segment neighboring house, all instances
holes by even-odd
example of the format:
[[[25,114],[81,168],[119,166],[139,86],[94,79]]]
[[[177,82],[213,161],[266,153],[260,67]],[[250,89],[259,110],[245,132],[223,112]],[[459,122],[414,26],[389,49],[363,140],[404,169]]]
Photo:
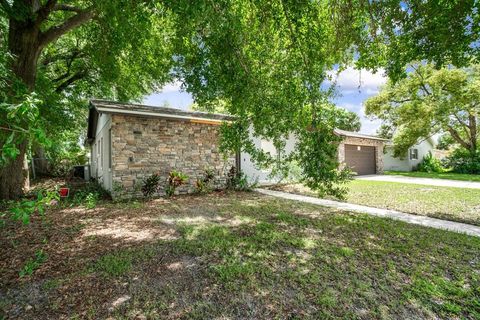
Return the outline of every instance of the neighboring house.
[[[347,131],[336,129],[335,133],[343,138],[343,139],[338,148],[338,161],[342,167],[348,166],[358,175],[382,174],[384,170],[384,164],[383,153],[384,147],[388,140],[376,136]]]
[[[336,129],[335,133],[343,138],[338,148],[338,159],[341,167],[349,166],[357,175],[380,174],[384,171],[383,158],[383,152],[385,144],[388,140],[374,136]],[[251,160],[250,156],[246,153],[241,153],[241,169],[246,174],[250,181],[257,181],[261,184],[268,184],[277,183],[281,181],[283,177],[271,175],[272,170],[257,167]],[[272,143],[266,140],[254,137],[250,135],[256,147],[260,148],[274,156],[278,154]],[[286,142],[285,152],[288,153],[295,149],[296,139],[292,134]]]
[[[154,173],[159,173],[161,177],[161,188],[160,194],[164,192],[169,172],[176,170],[189,175],[188,183],[178,189],[179,193],[188,193],[194,190],[196,179],[201,179],[207,169],[213,169],[216,173],[215,185],[219,187],[225,185],[227,174],[231,167],[237,164],[234,155],[225,158],[219,151],[219,126],[222,122],[232,120],[230,116],[197,112],[192,112],[162,107],[155,107],[98,100],[92,100],[90,104],[87,140],[91,147],[90,163],[92,176],[106,189],[112,193],[112,197],[121,197],[126,194],[131,195],[141,195],[141,187],[145,179]]]
[[[393,157],[393,146],[390,142],[385,148],[384,163],[384,169],[387,171],[411,171],[416,169],[419,163],[421,163],[424,157],[431,151],[433,155],[435,151],[435,144],[433,138],[429,138],[411,147],[406,154],[400,157]]]

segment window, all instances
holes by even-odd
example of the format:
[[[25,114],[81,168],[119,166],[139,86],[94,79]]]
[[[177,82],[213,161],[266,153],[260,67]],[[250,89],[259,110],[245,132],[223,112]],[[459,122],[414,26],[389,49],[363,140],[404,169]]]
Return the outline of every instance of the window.
[[[410,160],[418,160],[418,149],[410,149]]]
[[[103,169],[103,136],[100,141],[100,168]]]
[[[109,129],[108,142],[108,162],[109,160],[108,168],[111,169],[112,167],[112,136],[111,129]]]

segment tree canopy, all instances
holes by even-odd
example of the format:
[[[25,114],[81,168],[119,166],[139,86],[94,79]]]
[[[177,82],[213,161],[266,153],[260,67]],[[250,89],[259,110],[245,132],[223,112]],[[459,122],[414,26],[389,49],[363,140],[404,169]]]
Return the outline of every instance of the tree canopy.
[[[385,125],[393,132],[394,149],[396,155],[403,155],[409,147],[423,139],[425,139],[437,134],[447,134],[458,144],[469,151],[472,155],[476,153],[478,145],[480,128],[479,118],[480,110],[480,67],[476,65],[464,69],[448,67],[439,69],[430,64],[417,64],[412,67],[406,78],[395,83],[389,82],[378,95],[366,100],[366,113],[383,120]]]
[[[326,146],[337,138],[331,132],[335,125],[324,108],[332,91],[322,86],[329,76],[329,71],[354,61],[358,66],[372,69],[385,68],[388,75],[396,80],[405,76],[405,63],[418,60],[432,61],[438,66],[449,64],[464,65],[478,58],[478,40],[479,4],[474,1],[386,1],[377,2],[330,0],[304,1],[188,0],[145,1],[121,0],[92,1],[28,0],[0,0],[0,15],[2,67],[9,75],[2,76],[3,107],[19,105],[30,98],[39,130],[36,135],[12,136],[13,124],[3,112],[0,121],[4,128],[0,137],[2,150],[15,148],[16,159],[4,164],[0,178],[0,195],[5,198],[17,196],[21,193],[21,182],[25,177],[22,158],[38,136],[54,140],[58,133],[67,130],[82,131],[86,108],[85,100],[93,96],[124,101],[140,99],[143,95],[158,89],[165,83],[176,79],[183,82],[185,90],[191,93],[198,104],[207,106],[220,100],[225,102],[225,109],[239,120],[224,131],[225,150],[243,150],[256,153],[248,139],[247,128],[251,125],[257,135],[274,141],[281,148],[281,141],[292,130],[302,136],[298,155],[306,162],[315,157],[320,168],[305,169],[303,177],[316,187],[331,190],[331,181],[340,181],[344,175],[337,171],[335,153]]]

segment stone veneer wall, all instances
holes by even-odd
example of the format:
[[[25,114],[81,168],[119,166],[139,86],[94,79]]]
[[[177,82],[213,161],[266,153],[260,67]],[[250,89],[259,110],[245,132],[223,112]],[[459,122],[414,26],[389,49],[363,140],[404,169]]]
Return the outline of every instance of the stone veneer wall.
[[[226,182],[226,174],[235,163],[235,156],[230,156],[226,160],[219,150],[219,125],[200,123],[184,120],[177,120],[161,118],[149,118],[125,115],[112,115],[111,131],[112,135],[112,170],[113,184],[112,197],[117,198],[128,196],[142,196],[141,189],[143,181],[153,173],[158,172],[161,176],[161,189],[159,194],[163,196],[169,172],[175,169],[190,176],[187,184],[178,188],[176,193],[190,193],[194,191],[196,179],[203,177],[206,169],[213,169],[215,173],[214,185],[219,188],[224,187]]]
[[[376,167],[377,174],[383,173],[384,168],[383,159],[384,141],[380,140],[362,138],[350,137],[343,137],[343,141],[340,144],[338,150],[338,159],[341,168],[345,168],[345,144],[352,145],[356,145],[373,146],[375,147]]]

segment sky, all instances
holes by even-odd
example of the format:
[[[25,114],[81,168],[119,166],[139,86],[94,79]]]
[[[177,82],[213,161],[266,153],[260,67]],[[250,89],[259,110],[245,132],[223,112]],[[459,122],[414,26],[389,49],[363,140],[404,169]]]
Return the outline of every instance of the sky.
[[[387,80],[382,69],[375,73],[365,70],[359,70],[349,67],[339,74],[336,80],[338,91],[338,95],[333,102],[338,106],[358,114],[361,120],[362,126],[360,132],[367,134],[374,134],[380,125],[380,120],[371,120],[365,117],[363,102],[369,97],[378,93],[380,88]],[[181,82],[176,82],[164,86],[161,92],[155,93],[145,97],[143,103],[147,105],[158,106],[168,103],[172,107],[186,110],[193,102],[192,96],[188,93],[181,90]]]

